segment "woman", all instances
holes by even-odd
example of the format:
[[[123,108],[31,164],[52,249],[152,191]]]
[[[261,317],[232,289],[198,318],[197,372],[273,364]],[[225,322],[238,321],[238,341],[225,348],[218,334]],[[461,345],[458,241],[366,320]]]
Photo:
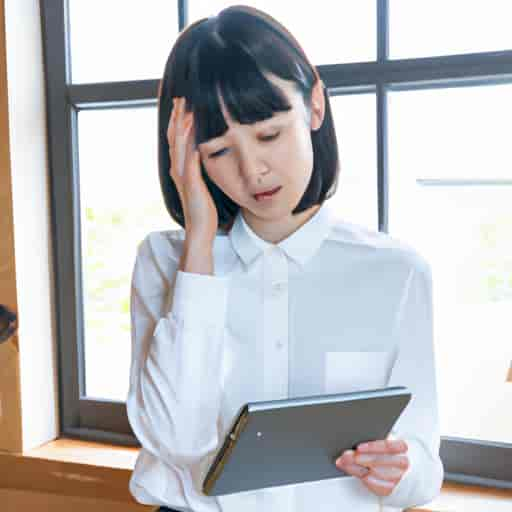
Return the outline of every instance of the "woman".
[[[415,250],[384,233],[370,231],[337,219],[327,201],[337,189],[338,153],[328,94],[317,72],[291,34],[268,14],[245,6],[232,6],[209,18],[197,21],[182,31],[169,56],[159,91],[159,159],[161,187],[168,212],[183,229],[149,233],[139,246],[132,278],[132,354],[127,408],[129,421],[142,446],[130,482],[130,491],[138,502],[162,506],[159,510],[292,512],[318,510],[395,511],[430,501],[438,495],[443,481],[432,334],[432,295],[430,267]],[[414,396],[387,439],[366,443],[338,458],[339,478],[215,497],[202,494],[201,483],[240,406],[246,402],[391,386],[407,385]]]

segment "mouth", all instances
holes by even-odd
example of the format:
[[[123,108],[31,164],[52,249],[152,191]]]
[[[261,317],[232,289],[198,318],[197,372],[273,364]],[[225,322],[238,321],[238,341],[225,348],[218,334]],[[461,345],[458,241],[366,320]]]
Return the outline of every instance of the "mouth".
[[[271,197],[275,196],[280,190],[282,187],[280,186],[265,192],[253,195],[254,198],[258,201],[264,200]]]

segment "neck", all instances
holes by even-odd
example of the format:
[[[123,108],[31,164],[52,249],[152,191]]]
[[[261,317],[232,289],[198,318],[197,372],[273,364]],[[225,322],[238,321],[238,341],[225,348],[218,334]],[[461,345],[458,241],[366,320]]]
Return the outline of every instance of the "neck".
[[[313,217],[320,207],[320,205],[315,205],[304,211],[294,215],[290,213],[287,217],[274,220],[260,219],[247,210],[243,210],[242,214],[245,221],[256,234],[262,239],[269,243],[277,244],[288,237]]]

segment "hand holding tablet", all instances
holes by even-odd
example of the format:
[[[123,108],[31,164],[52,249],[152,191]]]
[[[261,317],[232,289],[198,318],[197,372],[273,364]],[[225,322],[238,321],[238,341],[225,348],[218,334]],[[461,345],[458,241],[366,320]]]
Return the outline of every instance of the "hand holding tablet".
[[[361,479],[363,483],[370,491],[379,496],[389,496],[409,467],[409,459],[406,454],[408,447],[406,441],[397,439],[389,434],[388,439],[359,444],[356,451],[347,449],[336,461],[336,466],[342,471]]]

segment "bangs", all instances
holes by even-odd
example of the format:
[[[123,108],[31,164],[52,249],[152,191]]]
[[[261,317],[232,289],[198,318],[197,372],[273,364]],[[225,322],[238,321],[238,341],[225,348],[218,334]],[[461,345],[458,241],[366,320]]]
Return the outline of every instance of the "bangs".
[[[207,38],[202,44],[197,46],[191,57],[190,76],[190,97],[193,109],[197,145],[210,139],[221,136],[228,130],[221,108],[220,97],[233,120],[241,124],[252,124],[272,117],[274,113],[292,110],[292,106],[283,91],[267,79],[253,57],[237,45],[226,43],[218,35]]]

